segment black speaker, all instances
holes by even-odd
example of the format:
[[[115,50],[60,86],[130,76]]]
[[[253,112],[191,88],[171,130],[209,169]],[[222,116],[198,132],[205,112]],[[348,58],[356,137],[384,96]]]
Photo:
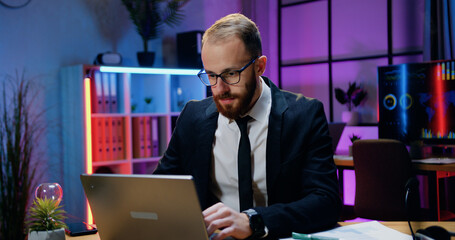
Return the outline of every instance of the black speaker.
[[[201,52],[202,38],[204,31],[191,31],[189,32],[177,33],[177,48],[178,66],[181,68],[189,68],[202,69],[203,67],[201,59]]]

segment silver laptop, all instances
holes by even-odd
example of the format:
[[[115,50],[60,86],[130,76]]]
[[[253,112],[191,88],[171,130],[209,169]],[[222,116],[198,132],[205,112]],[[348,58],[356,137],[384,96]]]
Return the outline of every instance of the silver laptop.
[[[157,175],[131,175],[109,174],[81,174],[81,181],[88,199],[99,234],[101,240],[131,239],[138,240],[153,239],[174,240],[189,239],[200,240],[209,239],[207,233],[194,184],[191,176]]]

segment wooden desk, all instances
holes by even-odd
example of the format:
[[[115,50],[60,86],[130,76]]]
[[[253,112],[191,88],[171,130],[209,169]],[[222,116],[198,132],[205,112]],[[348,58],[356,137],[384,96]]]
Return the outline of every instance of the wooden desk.
[[[451,172],[455,172],[455,164],[438,164],[418,163],[412,163],[413,168],[417,170],[426,171],[436,171]],[[349,169],[354,169],[354,163],[352,157],[344,156],[334,156],[334,160],[336,165],[340,167],[351,168]]]
[[[443,178],[451,177],[455,176],[455,164],[439,164],[417,163],[412,163],[413,168],[416,170],[419,175],[424,175],[428,177],[429,191],[429,204],[430,210],[433,210],[434,214],[434,218],[439,221],[454,217],[452,213],[441,212],[440,201],[439,196],[440,198],[439,180]],[[348,156],[339,156],[335,155],[334,158],[335,163],[339,170],[339,184],[340,194],[343,198],[343,169],[349,169],[354,170],[354,165],[353,158]]]
[[[455,222],[411,222],[411,226],[412,226],[414,232],[415,232],[419,229],[423,229],[427,227],[436,225],[439,226],[444,227],[446,230],[450,231],[455,232]],[[388,227],[409,235],[411,234],[409,227],[407,222],[399,221],[401,222],[382,222],[380,223]],[[97,234],[94,234],[90,235],[76,237],[72,237],[67,235],[66,238],[68,240],[100,240],[99,235]],[[340,222],[338,223],[342,226],[354,224],[357,222]]]

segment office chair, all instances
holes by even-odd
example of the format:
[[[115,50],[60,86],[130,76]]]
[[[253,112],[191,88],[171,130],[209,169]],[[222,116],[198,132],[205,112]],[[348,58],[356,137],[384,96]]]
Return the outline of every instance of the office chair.
[[[369,140],[358,140],[353,143],[353,155],[356,183],[354,210],[357,217],[387,221],[404,221],[410,218],[415,219],[418,215],[419,203],[418,182],[413,173],[411,161],[410,157],[405,145],[397,140],[387,139],[373,139]],[[409,208],[405,205],[405,200],[407,193]]]

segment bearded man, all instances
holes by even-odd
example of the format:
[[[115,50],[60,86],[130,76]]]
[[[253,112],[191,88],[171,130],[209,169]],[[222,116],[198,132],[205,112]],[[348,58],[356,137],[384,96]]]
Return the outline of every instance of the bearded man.
[[[230,14],[217,21],[205,33],[202,40],[202,50],[201,55],[204,68],[199,72],[198,76],[204,84],[211,87],[213,96],[201,101],[191,101],[187,103],[180,115],[168,147],[154,174],[181,174],[193,176],[208,233],[218,232],[212,239],[224,239],[228,237],[239,239],[274,239],[291,236],[291,232],[311,232],[334,226],[338,220],[341,206],[338,190],[337,176],[326,118],[321,101],[278,89],[267,77],[262,76],[266,67],[267,57],[262,55],[261,38],[256,24],[242,14]]]

